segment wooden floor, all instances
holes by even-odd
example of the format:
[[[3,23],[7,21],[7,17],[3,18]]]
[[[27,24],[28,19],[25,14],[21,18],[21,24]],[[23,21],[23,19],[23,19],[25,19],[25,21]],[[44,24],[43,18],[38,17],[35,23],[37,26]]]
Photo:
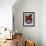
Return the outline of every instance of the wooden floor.
[[[15,43],[15,39],[11,40],[6,40],[6,42],[2,43],[0,46],[16,46]]]

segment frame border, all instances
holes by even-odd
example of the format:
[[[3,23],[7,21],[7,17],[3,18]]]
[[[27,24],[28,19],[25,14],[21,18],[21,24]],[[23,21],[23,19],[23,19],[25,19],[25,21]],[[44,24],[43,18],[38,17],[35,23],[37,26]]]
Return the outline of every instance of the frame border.
[[[23,12],[23,26],[26,27],[34,27],[35,25],[35,12]],[[33,13],[33,25],[24,25],[24,13]]]

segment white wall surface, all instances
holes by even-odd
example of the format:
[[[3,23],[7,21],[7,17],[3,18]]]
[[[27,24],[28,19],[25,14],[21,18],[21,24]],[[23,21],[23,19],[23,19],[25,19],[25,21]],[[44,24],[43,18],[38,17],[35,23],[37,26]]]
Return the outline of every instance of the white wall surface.
[[[12,23],[14,22],[12,21],[12,16],[13,14],[12,14],[12,7],[16,1],[16,0],[0,0],[0,28],[3,27],[3,28],[5,27],[11,30],[12,29],[12,27],[13,26]],[[1,34],[0,34],[0,38],[5,38],[5,36],[9,35],[10,36],[10,32],[8,31],[6,32],[0,29],[0,32]],[[3,32],[2,31],[3,31]],[[2,33],[1,32],[2,32]],[[9,32],[9,33],[8,33]]]
[[[42,46],[46,46],[46,0],[42,0],[41,3],[41,17],[40,15],[41,19],[41,23],[40,21],[41,25],[41,36]]]
[[[0,0],[0,27],[8,27],[6,28],[12,29],[12,7],[16,1],[17,0]]]
[[[40,17],[41,13],[40,15],[41,5],[41,1],[39,0],[24,0],[19,4],[21,5],[18,5],[17,9],[15,4],[14,6],[15,6],[13,10],[14,10],[13,13],[14,11],[14,15],[15,23],[14,21],[15,27],[15,29],[19,31],[17,32],[22,32],[24,36],[24,38],[28,38],[29,39],[34,40],[34,41],[36,45],[37,46],[41,46],[41,32],[40,34],[41,30],[40,27],[41,29],[40,24]],[[23,12],[29,12],[27,11],[31,12],[35,12],[35,26],[33,27],[24,27],[23,24]],[[19,0],[18,1],[19,3]],[[16,4],[17,4],[17,3],[16,2]]]
[[[16,5],[17,3],[17,8],[15,4],[13,9],[15,17],[15,23],[14,21],[15,27],[16,30],[17,28],[18,32],[22,32],[24,35],[24,37],[27,37],[29,39],[33,39],[35,42],[36,46],[46,46],[46,0],[23,0],[20,4],[19,6],[17,2]],[[25,11],[28,12],[26,11],[35,12],[35,27],[23,27],[23,12]],[[18,0],[18,2],[19,2],[19,1]]]

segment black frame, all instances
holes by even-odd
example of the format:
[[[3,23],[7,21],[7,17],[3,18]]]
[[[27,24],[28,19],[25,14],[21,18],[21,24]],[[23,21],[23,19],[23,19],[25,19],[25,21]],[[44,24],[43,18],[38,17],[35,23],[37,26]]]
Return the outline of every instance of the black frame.
[[[34,27],[35,25],[35,12],[23,12],[23,26],[26,27]],[[33,25],[24,25],[24,18],[25,14],[24,16],[25,13],[32,14],[34,15],[32,15],[33,17]]]

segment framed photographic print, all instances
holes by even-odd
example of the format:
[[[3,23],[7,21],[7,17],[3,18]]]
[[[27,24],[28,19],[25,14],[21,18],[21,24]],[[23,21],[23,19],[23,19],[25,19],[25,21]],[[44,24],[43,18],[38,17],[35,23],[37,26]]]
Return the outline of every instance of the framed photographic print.
[[[23,26],[28,27],[36,26],[35,25],[35,12],[23,12]]]

